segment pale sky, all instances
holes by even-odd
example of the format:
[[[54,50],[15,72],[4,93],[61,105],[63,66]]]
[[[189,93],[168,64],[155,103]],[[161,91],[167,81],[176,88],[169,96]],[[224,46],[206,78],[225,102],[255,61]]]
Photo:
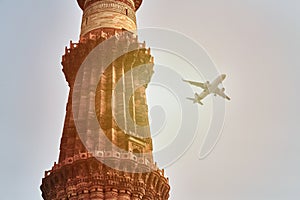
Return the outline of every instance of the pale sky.
[[[300,195],[300,150],[299,121],[300,105],[299,85],[300,63],[299,59],[300,45],[300,2],[296,0],[215,0],[209,1],[193,0],[187,1],[171,0],[145,0],[137,14],[139,28],[158,27],[181,32],[200,45],[204,47],[220,72],[228,75],[223,85],[232,100],[226,103],[225,121],[221,139],[212,153],[204,160],[198,160],[200,141],[196,139],[192,146],[181,158],[165,169],[171,185],[170,200],[180,200],[184,199],[195,200],[201,199],[210,200],[291,200],[298,199]],[[62,132],[68,88],[61,69],[61,57],[70,40],[77,41],[80,27],[81,12],[75,0],[32,0],[22,1],[0,0],[2,25],[1,32],[1,74],[0,87],[2,94],[0,102],[0,130],[2,138],[0,142],[0,183],[1,199],[9,200],[20,199],[41,200],[40,184],[45,171],[51,168],[54,162],[58,159],[60,139]]]

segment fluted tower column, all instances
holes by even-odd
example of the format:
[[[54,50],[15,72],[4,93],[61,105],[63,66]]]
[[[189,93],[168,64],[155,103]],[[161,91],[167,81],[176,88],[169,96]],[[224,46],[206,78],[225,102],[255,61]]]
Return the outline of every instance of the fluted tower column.
[[[65,54],[62,58],[63,71],[70,88],[58,162],[54,164],[51,170],[46,171],[41,185],[42,195],[45,200],[73,200],[78,199],[87,200],[91,199],[122,200],[163,200],[168,199],[170,187],[168,183],[168,179],[164,177],[164,171],[157,168],[152,157],[152,143],[148,118],[148,109],[145,92],[153,72],[153,58],[150,53],[150,49],[146,47],[145,43],[139,43],[135,33],[136,27],[136,10],[140,7],[142,0],[78,0],[79,5],[83,11],[80,39],[78,43],[70,42],[70,46],[65,48]],[[97,60],[104,60],[109,55],[115,55],[120,47],[127,49],[134,46],[134,50],[126,53],[114,59],[98,78],[97,73],[99,67],[85,67],[81,72],[81,66],[92,50],[113,37],[112,52],[97,54]],[[146,69],[138,72],[148,81],[144,84],[135,89],[136,77],[133,71],[143,65],[148,65]],[[91,117],[96,117],[101,129],[89,128]],[[78,125],[86,128],[84,132],[79,132]],[[129,128],[129,120],[134,121],[134,126]],[[139,126],[147,127],[140,131],[137,127]],[[120,120],[125,126],[120,126]],[[115,89],[119,83],[119,90]],[[89,90],[94,86],[95,90]],[[114,119],[117,114],[118,120]]]

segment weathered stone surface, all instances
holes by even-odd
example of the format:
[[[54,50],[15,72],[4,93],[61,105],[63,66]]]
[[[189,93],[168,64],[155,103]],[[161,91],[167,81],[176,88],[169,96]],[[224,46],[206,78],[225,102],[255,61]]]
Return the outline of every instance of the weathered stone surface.
[[[83,18],[81,28],[81,37],[93,30],[100,28],[106,28],[125,29],[131,31],[136,31],[136,22],[135,11],[130,7],[124,3],[120,2],[104,1],[99,1],[87,7],[84,11]]]

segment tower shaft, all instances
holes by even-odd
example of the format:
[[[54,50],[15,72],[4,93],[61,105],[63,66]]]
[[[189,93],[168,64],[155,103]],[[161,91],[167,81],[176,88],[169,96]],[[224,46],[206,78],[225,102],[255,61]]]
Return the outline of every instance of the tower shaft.
[[[78,0],[79,5],[83,10],[83,16],[79,43],[70,42],[70,47],[66,49],[65,54],[62,58],[63,71],[70,88],[62,137],[61,139],[59,161],[55,163],[51,170],[45,172],[41,187],[42,195],[45,200],[80,199],[84,200],[95,199],[103,199],[116,200],[120,199],[149,200],[163,200],[168,199],[170,190],[168,179],[164,177],[164,171],[157,168],[152,157],[152,143],[148,119],[148,108],[146,98],[146,89],[152,75],[153,58],[144,43],[139,43],[134,32],[136,28],[135,12],[141,4],[141,0]],[[95,58],[96,65],[93,61],[85,66],[85,62],[93,51],[106,42],[112,40],[109,53],[102,50]],[[120,49],[129,49],[134,46],[134,50],[125,53],[113,59],[105,69],[99,64],[119,53]],[[136,88],[137,79],[141,74],[148,81]],[[144,65],[148,67],[136,72],[140,75],[132,73]],[[97,119],[97,127],[93,118]],[[100,69],[101,77],[97,76]]]

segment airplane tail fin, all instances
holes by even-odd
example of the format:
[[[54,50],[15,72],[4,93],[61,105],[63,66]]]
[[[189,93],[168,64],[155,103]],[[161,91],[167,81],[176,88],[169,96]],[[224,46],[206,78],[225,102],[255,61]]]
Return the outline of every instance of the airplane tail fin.
[[[192,103],[196,103],[197,102],[195,98],[186,97],[188,98],[185,98],[194,102]]]
[[[199,97],[201,96],[197,93],[195,93],[194,96],[195,96],[195,100],[194,101],[202,105],[205,105],[200,101],[203,99]]]
[[[186,99],[193,101],[194,105],[196,103],[198,103],[202,105],[204,105],[201,101],[196,98],[192,98],[188,97]],[[195,93],[195,95],[196,95],[196,94]]]

